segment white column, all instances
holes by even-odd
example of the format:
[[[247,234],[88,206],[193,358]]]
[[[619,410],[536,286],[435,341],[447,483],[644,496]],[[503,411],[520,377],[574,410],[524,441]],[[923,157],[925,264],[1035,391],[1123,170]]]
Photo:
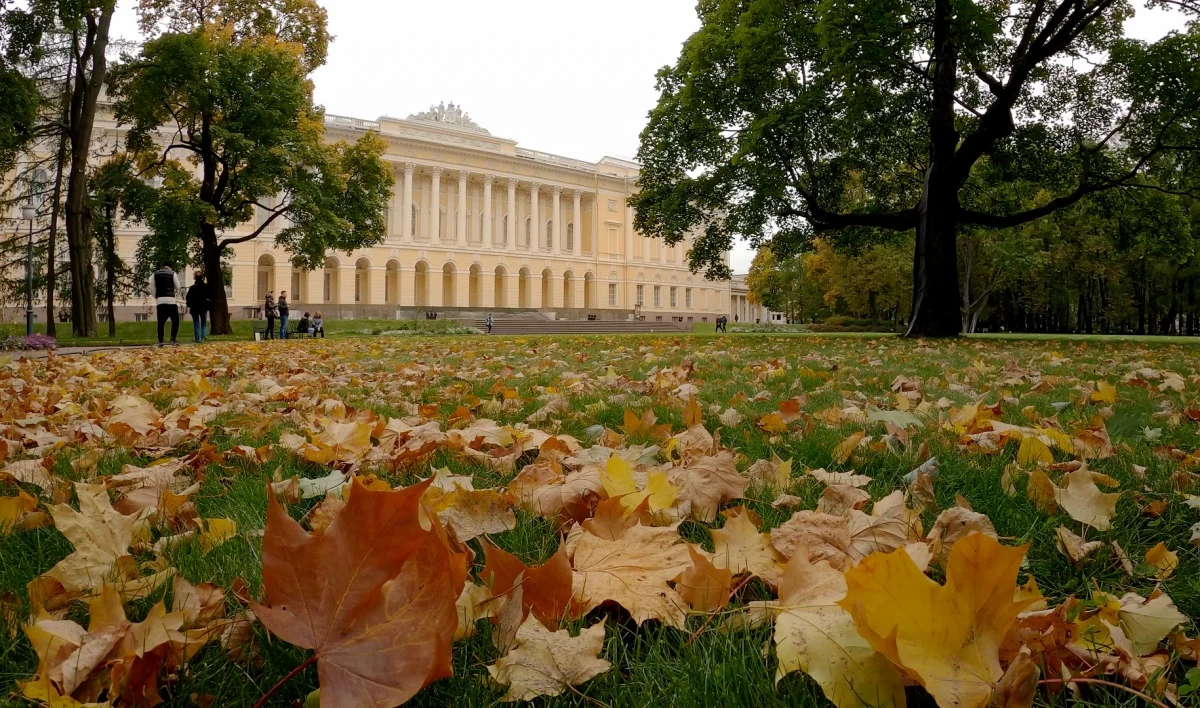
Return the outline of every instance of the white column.
[[[573,190],[573,241],[571,249],[572,255],[582,252],[582,215],[581,204],[582,192],[579,190]]]
[[[481,221],[481,226],[482,230],[480,234],[484,247],[489,248],[495,247],[492,241],[492,192],[493,176],[489,174],[485,174],[483,184],[483,203]]]
[[[531,251],[536,251],[544,243],[542,231],[540,227],[540,217],[538,205],[538,194],[540,187],[540,183],[533,183],[530,188],[531,202],[532,243],[527,244]]]
[[[509,206],[508,229],[504,232],[505,246],[510,251],[517,251],[517,181],[509,177]]]
[[[554,186],[552,190],[553,199],[552,210],[553,237],[552,242],[552,250],[555,255],[560,255],[563,251],[562,246],[564,237],[563,233],[561,217],[561,196],[562,188],[558,186]]]
[[[413,177],[415,166],[413,163],[405,163],[404,168],[404,177],[401,208],[401,240],[405,242],[411,241],[412,235],[412,205]]]
[[[507,251],[516,251],[517,219],[517,203],[516,198],[517,180],[512,178],[507,179],[508,196],[507,230],[505,234]]]
[[[457,202],[458,206],[457,225],[455,242],[461,245],[467,242],[467,220],[466,209],[467,201],[466,197],[468,172],[461,169],[458,173],[458,195]]]
[[[437,240],[440,235],[440,205],[441,201],[440,196],[440,179],[443,169],[440,167],[433,167],[431,175],[431,195],[430,199],[431,203],[430,216],[428,221],[430,228],[429,236],[430,240]]]

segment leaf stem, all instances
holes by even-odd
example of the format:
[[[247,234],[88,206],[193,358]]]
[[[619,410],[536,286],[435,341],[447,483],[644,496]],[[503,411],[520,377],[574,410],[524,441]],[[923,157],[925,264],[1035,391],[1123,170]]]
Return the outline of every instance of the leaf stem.
[[[315,652],[285,676],[263,695],[254,706],[254,708],[265,708],[268,699],[280,689],[284,685],[306,668],[317,661],[318,656]]]
[[[1072,678],[1068,679],[1054,678],[1043,679],[1038,681],[1038,685],[1081,683],[1085,683],[1102,685],[1122,690],[1137,696],[1158,708],[1170,708],[1167,704],[1131,687],[1114,682],[1101,679],[1091,678]]]

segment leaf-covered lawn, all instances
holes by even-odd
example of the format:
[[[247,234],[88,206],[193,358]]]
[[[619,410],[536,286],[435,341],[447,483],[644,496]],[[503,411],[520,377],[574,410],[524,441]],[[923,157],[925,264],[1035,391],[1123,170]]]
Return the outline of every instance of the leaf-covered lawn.
[[[319,687],[324,706],[408,700],[410,705],[481,705],[548,694],[547,705],[829,705],[896,703],[977,706],[989,702],[1064,704],[1072,694],[1036,680],[1078,677],[1111,682],[1169,702],[1198,682],[1194,618],[1200,613],[1198,442],[1200,351],[1191,345],[993,340],[914,342],[890,338],[612,336],[584,338],[367,338],[118,351],[93,357],[5,363],[0,370],[5,455],[0,486],[0,706],[63,695],[118,705],[250,706],[306,661],[311,662],[270,696],[270,705],[291,705]],[[1128,690],[1087,682],[1077,699],[1111,706],[1140,702]],[[268,524],[269,486],[280,510]]]

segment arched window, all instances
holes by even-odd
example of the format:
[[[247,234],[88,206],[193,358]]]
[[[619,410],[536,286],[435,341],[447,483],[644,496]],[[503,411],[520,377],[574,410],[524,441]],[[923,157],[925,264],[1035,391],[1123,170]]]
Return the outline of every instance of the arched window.
[[[411,236],[414,237],[418,234],[419,211],[417,206],[414,203],[411,207]]]

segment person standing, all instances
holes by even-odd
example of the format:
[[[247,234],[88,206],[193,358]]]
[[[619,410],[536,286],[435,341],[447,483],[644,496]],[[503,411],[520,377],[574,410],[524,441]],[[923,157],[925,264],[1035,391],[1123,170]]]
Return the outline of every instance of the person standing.
[[[194,342],[199,343],[206,341],[208,314],[211,304],[204,277],[197,273],[192,287],[188,289],[186,296],[186,306],[193,320],[194,334]]]
[[[158,343],[161,347],[164,343],[164,330],[167,320],[171,320],[171,330],[170,343],[176,346],[180,317],[177,296],[181,288],[178,277],[169,264],[164,264],[150,276],[150,293],[155,300],[156,308]]]
[[[493,315],[489,312],[486,317],[485,321],[487,332],[487,334],[491,334],[493,327]]]
[[[289,317],[289,308],[287,300],[287,291],[281,291],[280,295],[277,301],[277,309],[280,323],[279,334],[279,339],[288,339],[287,329]]]
[[[272,291],[268,291],[265,296],[264,309],[264,317],[266,318],[265,339],[273,339],[275,335],[274,327],[277,311],[275,302]]]

